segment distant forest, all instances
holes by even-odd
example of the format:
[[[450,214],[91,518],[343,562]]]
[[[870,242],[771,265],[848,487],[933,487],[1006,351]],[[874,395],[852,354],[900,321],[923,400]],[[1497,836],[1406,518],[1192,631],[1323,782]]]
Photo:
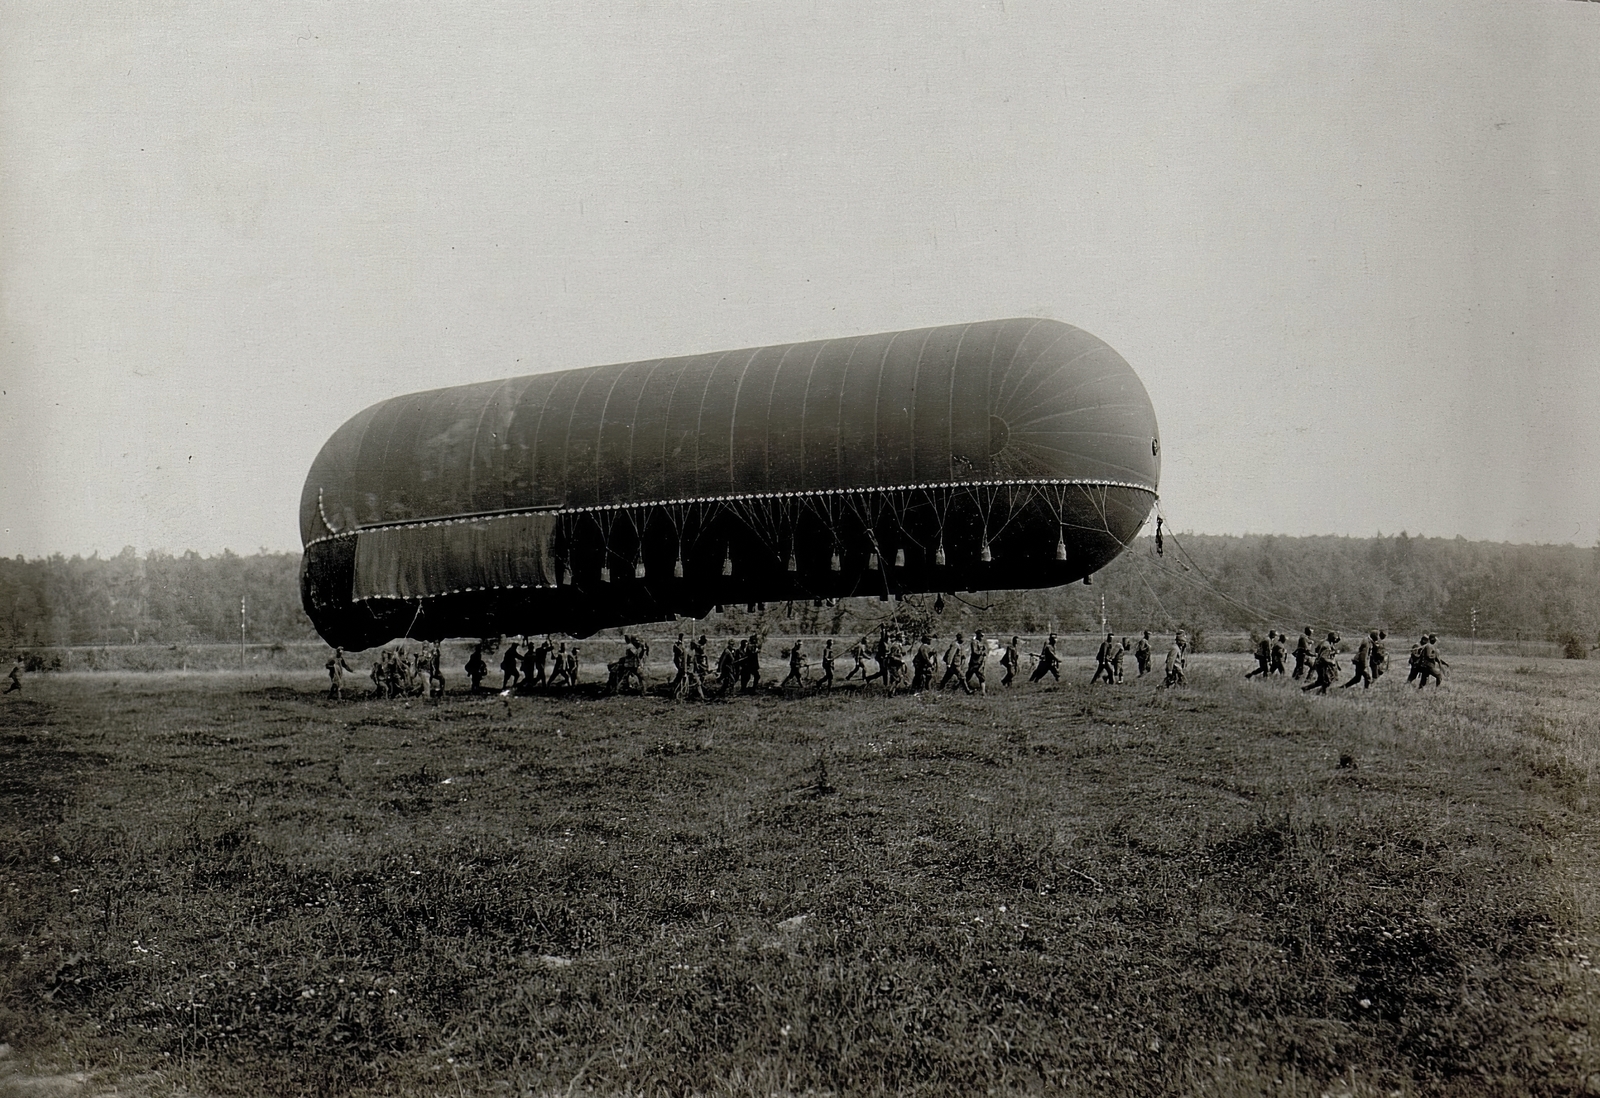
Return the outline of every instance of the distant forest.
[[[1530,546],[1401,535],[1379,538],[1169,535],[1159,556],[1152,537],[1143,537],[1088,584],[1041,592],[965,593],[947,600],[945,623],[1035,632],[1053,627],[1071,633],[1098,629],[1103,612],[1110,628],[1122,633],[1185,626],[1219,632],[1244,632],[1279,627],[1296,632],[1306,624],[1352,631],[1382,626],[1400,637],[1424,629],[1465,638],[1475,632],[1484,639],[1564,641],[1574,636],[1593,646],[1600,635],[1600,547]],[[252,643],[316,640],[298,600],[298,554],[142,555],[128,548],[112,558],[0,559],[0,643],[10,648],[77,645],[226,643],[240,640],[240,598],[245,600],[245,638]],[[850,600],[835,607],[769,607],[768,611],[792,610],[797,631],[863,633],[885,610],[874,600]],[[731,609],[729,626],[742,625],[743,608]]]

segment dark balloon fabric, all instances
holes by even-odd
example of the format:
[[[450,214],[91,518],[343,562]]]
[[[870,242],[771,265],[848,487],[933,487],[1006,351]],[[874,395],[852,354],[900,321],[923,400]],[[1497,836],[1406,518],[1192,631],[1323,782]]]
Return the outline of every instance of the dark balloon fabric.
[[[612,625],[703,615],[717,605],[961,590],[1048,587],[1086,577],[1120,553],[1144,523],[1157,492],[1161,450],[1152,404],[1132,368],[1104,342],[1079,329],[1051,320],[1012,319],[572,370],[406,395],[367,408],[338,429],[312,464],[302,498],[302,596],[308,615],[329,642],[360,649],[401,635],[422,638],[561,631],[579,635]]]
[[[516,590],[553,586],[557,580],[549,553],[557,521],[555,513],[545,512],[378,528],[361,532],[356,538],[354,601],[376,598],[407,599],[479,589]]]
[[[304,541],[374,526],[526,510],[636,504],[739,495],[1017,479],[1087,480],[1156,490],[1160,461],[1152,403],[1131,367],[1103,341],[1071,325],[1043,319],[1011,319],[581,369],[424,392],[387,400],[353,417],[332,436],[312,466],[301,504]]]

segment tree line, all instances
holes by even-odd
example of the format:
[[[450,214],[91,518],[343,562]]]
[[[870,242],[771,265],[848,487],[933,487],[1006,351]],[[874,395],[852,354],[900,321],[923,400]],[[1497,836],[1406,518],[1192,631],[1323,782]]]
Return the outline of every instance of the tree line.
[[[1159,553],[1153,537],[1142,537],[1089,583],[1042,592],[967,592],[1003,575],[1003,559],[968,577],[953,573],[955,587],[939,617],[947,631],[962,625],[1023,632],[1097,630],[1103,620],[1119,634],[1187,628],[1239,632],[1330,626],[1352,632],[1381,627],[1400,637],[1423,630],[1489,639],[1581,640],[1592,646],[1600,635],[1600,547],[1522,545],[1400,535],[1375,538],[1167,535]],[[0,643],[10,648],[78,645],[231,643],[240,640],[240,599],[244,600],[245,637],[252,643],[315,640],[315,634],[299,603],[297,553],[139,554],[129,547],[113,557],[0,558]],[[783,607],[797,632],[860,633],[885,613],[873,600],[849,600],[838,605]],[[745,616],[743,608],[728,608],[735,628]]]
[[[1219,630],[1264,632],[1274,626],[1296,632],[1305,625],[1337,627],[1348,634],[1380,627],[1400,637],[1426,630],[1461,637],[1563,641],[1574,636],[1594,645],[1600,628],[1600,548],[1514,544],[1409,536],[1404,532],[1387,538],[1170,535],[1158,555],[1153,538],[1142,538],[1094,580],[1113,620],[1134,624],[1143,620],[1167,628],[1186,622]],[[1079,590],[1076,608],[1098,615],[1099,600],[1085,597],[1094,587]]]
[[[229,552],[207,558],[191,551],[180,555],[155,552],[139,555],[130,547],[113,557],[0,558],[0,641],[12,647],[153,643],[174,644],[239,642],[242,598],[246,638],[251,642],[313,640],[317,637],[299,602],[297,553],[264,553],[244,556]]]

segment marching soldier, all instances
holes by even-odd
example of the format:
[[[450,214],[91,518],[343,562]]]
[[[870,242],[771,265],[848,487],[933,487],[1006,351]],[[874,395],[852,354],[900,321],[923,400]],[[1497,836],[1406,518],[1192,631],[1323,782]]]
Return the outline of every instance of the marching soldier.
[[[536,686],[547,685],[548,681],[546,665],[555,648],[548,634],[533,650],[532,656],[533,664],[533,674],[530,680],[525,683],[525,687],[530,690]]]
[[[911,681],[907,666],[904,643],[900,632],[897,628],[890,636],[885,654],[884,686],[892,694],[908,688]]]
[[[1311,672],[1316,678],[1302,688],[1303,692],[1315,690],[1321,695],[1325,695],[1329,687],[1333,685],[1337,674],[1337,646],[1341,639],[1336,632],[1329,632],[1325,641],[1318,642],[1312,660]]]
[[[1371,677],[1374,681],[1385,672],[1388,663],[1386,641],[1386,631],[1380,630],[1372,637],[1371,650],[1369,657],[1369,666]]]
[[[1001,666],[1006,670],[1001,682],[1001,686],[1010,686],[1014,682],[1015,676],[1021,665],[1020,640],[1019,636],[1013,636],[1010,642],[1003,650],[1000,661]]]
[[[969,652],[966,672],[962,680],[969,693],[973,692],[972,681],[975,677],[977,683],[976,693],[986,696],[986,677],[985,672],[989,651],[987,642],[982,631],[977,631],[974,635]]]
[[[717,674],[721,694],[725,696],[732,692],[738,681],[739,653],[736,649],[734,640],[730,637],[726,642],[724,650],[719,655],[717,665]]]
[[[1175,635],[1166,657],[1164,686],[1171,687],[1185,684],[1187,634],[1180,630]]]
[[[1142,677],[1151,669],[1152,655],[1152,646],[1150,642],[1150,630],[1145,630],[1142,636],[1137,642],[1134,649],[1135,660],[1138,667],[1138,676]]]
[[[1124,638],[1113,648],[1111,664],[1115,682],[1121,684],[1124,680],[1124,658],[1132,646],[1128,638]]]
[[[673,696],[676,700],[691,694],[705,701],[704,680],[706,665],[704,650],[706,639],[703,635],[696,640],[690,642],[686,651],[680,678],[675,680]]]
[[[801,640],[797,637],[787,652],[789,663],[789,672],[780,685],[780,689],[788,686],[791,681],[803,686],[805,682],[804,673],[807,661],[804,655]]]
[[[502,692],[508,691],[514,688],[520,680],[520,655],[517,644],[514,640],[509,645],[501,661],[500,667],[503,673]]]
[[[932,637],[924,633],[913,657],[913,678],[911,688],[914,693],[919,693],[931,687],[933,674],[937,664],[937,657],[932,650]]]
[[[1255,646],[1254,655],[1257,662],[1257,668],[1247,674],[1245,678],[1260,676],[1264,677],[1270,673],[1272,643],[1276,636],[1276,631],[1269,631],[1268,638],[1258,638]]]
[[[1449,666],[1439,653],[1437,647],[1437,636],[1429,633],[1419,651],[1419,670],[1420,676],[1419,689],[1425,689],[1430,675],[1435,681],[1436,686],[1442,686],[1442,677],[1438,668]]]
[[[1269,674],[1287,674],[1285,663],[1287,654],[1287,639],[1286,634],[1280,631],[1274,635],[1268,634],[1272,638],[1269,650]]]
[[[534,657],[536,646],[525,640],[520,659],[520,666],[521,678],[517,689],[518,693],[530,693],[534,684],[535,668],[535,661]]]
[[[342,682],[344,672],[354,672],[346,661],[342,649],[336,647],[332,656],[325,664],[330,679],[329,700],[337,700],[342,698]],[[17,689],[20,689],[20,662],[14,666],[11,677]],[[8,687],[6,693],[13,688]]]
[[[648,640],[641,636],[634,636],[633,641],[637,653],[638,661],[637,672],[640,684],[641,693],[647,688],[648,678],[648,668],[651,649]]]
[[[1103,674],[1108,683],[1114,682],[1111,661],[1114,642],[1112,633],[1107,633],[1097,651],[1096,658],[1096,668],[1090,684],[1098,682]]]
[[[866,672],[864,659],[866,651],[863,637],[847,650],[854,662],[852,669],[847,673],[845,681],[849,681],[859,673],[865,682]]]
[[[674,677],[669,687],[672,696],[679,697],[684,686],[688,671],[687,663],[688,655],[684,640],[684,634],[680,632],[677,636],[672,649],[672,661],[674,669]]]
[[[753,634],[745,644],[740,676],[741,680],[741,689],[756,690],[760,689],[760,638]]]
[[[1309,670],[1313,655],[1314,648],[1312,627],[1308,625],[1298,639],[1294,653],[1296,662],[1296,666],[1291,677],[1297,681],[1301,680]]]
[[[703,653],[703,645],[699,645],[694,658],[691,659],[687,693],[691,693],[700,700],[707,700],[705,683],[708,667],[706,659]]]
[[[3,693],[18,692],[22,691],[21,678],[24,670],[23,661],[19,657],[14,659],[13,664],[8,675],[8,685]]]
[[[966,647],[964,633],[957,632],[954,639],[946,649],[943,658],[945,673],[940,682],[939,689],[944,690],[953,679],[963,684],[962,670]]]
[[[1370,672],[1370,658],[1373,643],[1377,641],[1377,630],[1369,631],[1368,636],[1363,638],[1352,661],[1354,673],[1351,679],[1343,683],[1341,688],[1348,688],[1360,681],[1364,688],[1369,688],[1372,682],[1372,676]]]
[[[405,685],[401,651],[397,649],[385,650],[385,678],[386,696],[390,698],[400,697],[404,693]]]
[[[488,667],[483,657],[482,643],[475,645],[464,667],[465,672],[469,678],[471,693],[479,692],[482,679],[488,674]],[[375,667],[374,674],[374,682],[377,683],[377,672]]]
[[[1056,681],[1060,681],[1060,660],[1055,650],[1058,636],[1054,633],[1050,633],[1037,656],[1037,664],[1029,682],[1038,682],[1047,673],[1053,676]]]
[[[427,686],[430,697],[442,698],[445,693],[445,681],[442,671],[442,652],[440,642],[433,642],[428,650],[426,663],[428,679]]]
[[[862,679],[864,684],[878,678],[884,679],[885,685],[889,685],[889,627],[886,623],[880,626],[878,638],[872,650],[872,654],[878,669]]]
[[[821,658],[822,676],[817,685],[823,689],[830,689],[834,683],[835,659],[833,638],[829,638],[825,643]]]
[[[624,649],[616,661],[608,664],[608,673],[607,692],[613,694],[621,692],[636,676],[635,664],[637,656],[632,644],[625,644]]]

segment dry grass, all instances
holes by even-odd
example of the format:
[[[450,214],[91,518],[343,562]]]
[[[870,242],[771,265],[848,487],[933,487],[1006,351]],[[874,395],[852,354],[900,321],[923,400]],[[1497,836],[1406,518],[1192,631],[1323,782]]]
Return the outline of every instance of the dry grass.
[[[1443,691],[1420,694],[1391,676],[1372,689],[1312,699],[1283,683],[1245,682],[1239,657],[1200,657],[1187,690],[1087,686],[1087,667],[1061,688],[1020,687],[988,697],[768,694],[722,705],[586,697],[329,703],[310,674],[251,680],[215,675],[40,676],[0,709],[3,1031],[30,1071],[86,1073],[159,1093],[690,1093],[1555,1094],[1581,1091],[1600,1066],[1592,1039],[1599,884],[1592,788],[1600,758],[1600,663],[1462,657]]]

